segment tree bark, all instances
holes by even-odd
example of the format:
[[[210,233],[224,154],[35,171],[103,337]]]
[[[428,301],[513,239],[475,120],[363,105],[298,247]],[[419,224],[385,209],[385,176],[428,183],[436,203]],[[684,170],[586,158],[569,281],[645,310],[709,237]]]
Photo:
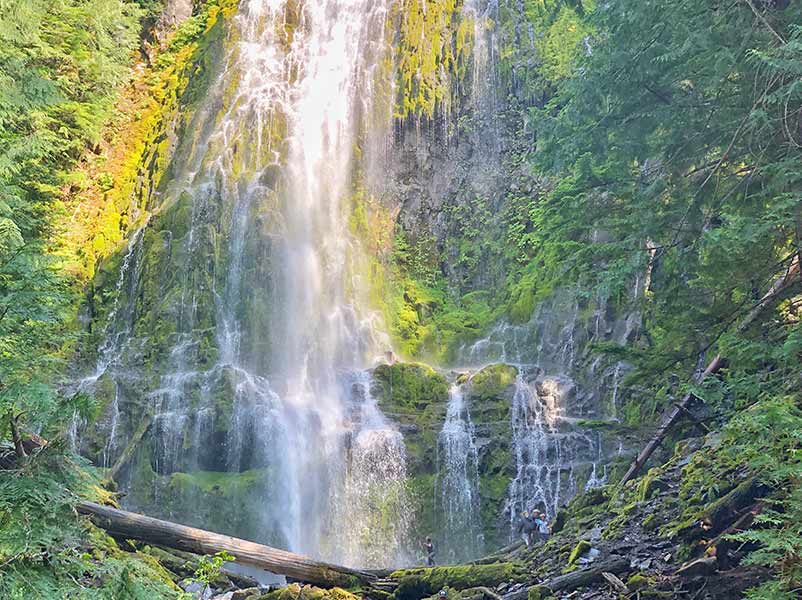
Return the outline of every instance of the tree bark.
[[[12,439],[18,460],[27,457],[19,430],[18,425],[18,416],[14,416],[13,412],[9,414],[10,427],[12,436]]]
[[[326,587],[347,586],[357,581],[368,583],[376,577],[369,573],[318,561],[293,553],[244,540],[153,518],[89,502],[81,502],[77,507],[78,513],[90,516],[93,522],[113,536],[126,539],[135,539],[148,543],[202,555],[211,555],[224,551],[234,556],[239,563],[251,565],[280,575]]]
[[[604,580],[604,573],[614,574],[624,572],[630,569],[630,563],[628,559],[621,557],[613,557],[594,566],[558,576],[546,582],[505,595],[503,600],[526,600],[529,594],[529,590],[533,588],[552,593],[571,590],[588,585],[600,580]]]

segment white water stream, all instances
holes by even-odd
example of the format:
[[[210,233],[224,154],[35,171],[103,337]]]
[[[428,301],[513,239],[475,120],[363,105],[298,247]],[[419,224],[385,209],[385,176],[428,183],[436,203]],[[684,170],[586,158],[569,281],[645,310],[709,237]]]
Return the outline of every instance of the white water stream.
[[[153,468],[160,477],[211,469],[262,474],[259,515],[251,537],[299,552],[357,566],[389,566],[405,560],[412,510],[406,496],[406,454],[402,435],[381,414],[370,392],[367,370],[390,346],[377,316],[366,308],[363,257],[348,227],[356,149],[367,130],[375,127],[374,84],[389,41],[385,30],[390,0],[243,0],[231,21],[222,67],[198,116],[162,204],[162,211],[183,202],[191,213],[188,232],[179,251],[185,262],[169,309],[177,324],[158,386],[143,393],[153,406]],[[94,381],[107,372],[119,340],[130,333],[135,307],[115,304]],[[143,235],[133,237],[119,280],[137,282],[142,257],[137,255]],[[120,410],[115,396],[104,462],[110,463],[118,447],[116,418]],[[171,500],[160,486],[154,491],[156,504]],[[221,440],[221,410],[230,414]],[[112,376],[115,382],[123,375],[120,368]]]
[[[471,559],[481,555],[483,548],[483,538],[480,515],[478,453],[476,445],[476,434],[468,408],[465,403],[463,391],[459,385],[454,385],[450,388],[446,419],[438,439],[439,476],[438,489],[443,516],[440,534],[447,543],[443,553],[446,560],[453,562]]]

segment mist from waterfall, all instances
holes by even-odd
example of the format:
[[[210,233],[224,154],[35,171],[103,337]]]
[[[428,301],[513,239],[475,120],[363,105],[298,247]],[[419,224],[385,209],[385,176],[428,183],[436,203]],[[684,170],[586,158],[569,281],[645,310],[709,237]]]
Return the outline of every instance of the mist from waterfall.
[[[187,268],[176,274],[178,289],[168,300],[176,326],[158,385],[138,392],[153,406],[151,466],[157,474],[224,472],[258,477],[259,498],[249,535],[258,541],[356,566],[391,566],[406,557],[412,509],[406,495],[406,453],[401,433],[383,417],[370,394],[366,371],[390,346],[378,316],[368,308],[363,254],[348,228],[350,194],[358,162],[377,164],[380,158],[365,155],[378,132],[375,115],[392,114],[374,88],[388,44],[387,23],[389,0],[326,0],[300,3],[289,0],[244,0],[231,20],[221,67],[184,143],[159,210],[185,205],[189,215],[188,233],[172,251],[186,258]],[[110,366],[109,347],[118,348],[132,330],[115,324],[132,319],[135,310],[115,303],[95,379]],[[117,287],[141,285],[140,232],[131,241]],[[104,463],[112,463],[117,452],[115,399]],[[150,501],[157,507],[167,491],[157,481]],[[114,383],[126,376],[124,367],[108,369]],[[358,159],[353,152],[361,143],[364,147]],[[193,515],[168,515],[191,520]]]

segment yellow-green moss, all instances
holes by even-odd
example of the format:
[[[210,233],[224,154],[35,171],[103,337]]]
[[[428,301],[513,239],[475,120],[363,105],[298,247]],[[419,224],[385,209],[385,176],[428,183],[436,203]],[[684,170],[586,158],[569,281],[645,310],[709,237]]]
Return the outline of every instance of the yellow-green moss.
[[[516,367],[506,364],[494,364],[484,368],[473,376],[470,380],[470,391],[472,396],[482,400],[492,399],[501,397],[515,382],[518,372]]]
[[[399,39],[395,47],[396,78],[397,84],[396,117],[405,118],[411,115],[433,117],[438,108],[448,112],[452,103],[452,94],[458,88],[456,84],[465,74],[473,44],[473,28],[471,24],[460,20],[462,0],[404,0],[397,5],[398,34]]]
[[[393,572],[389,577],[399,581],[399,587],[396,591],[395,596],[396,600],[412,600],[427,596],[441,589],[448,588],[462,590],[480,586],[492,587],[508,581],[523,581],[526,576],[524,567],[517,563],[497,563],[485,565],[472,565],[407,569]]]
[[[580,557],[591,549],[591,543],[585,540],[580,540],[575,546],[571,552],[568,559],[568,566],[575,566]]]
[[[629,588],[631,592],[634,592],[642,589],[650,584],[649,579],[645,576],[639,573],[636,573],[629,577],[626,582],[627,587]]]
[[[308,585],[302,586],[297,583],[293,583],[287,586],[260,596],[258,600],[360,600],[359,597],[348,591],[341,588],[323,589]]]

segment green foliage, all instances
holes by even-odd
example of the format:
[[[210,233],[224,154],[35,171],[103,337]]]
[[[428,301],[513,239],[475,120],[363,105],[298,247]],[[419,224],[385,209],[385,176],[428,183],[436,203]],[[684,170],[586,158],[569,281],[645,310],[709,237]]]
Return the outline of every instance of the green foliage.
[[[236,559],[226,551],[221,551],[210,557],[206,555],[200,559],[199,564],[194,574],[196,580],[204,584],[208,585],[220,576],[222,568],[226,562],[230,562]]]
[[[449,362],[460,344],[478,337],[497,318],[499,311],[491,305],[491,293],[479,291],[469,292],[460,297],[452,291],[442,270],[441,255],[430,236],[421,235],[410,241],[404,231],[399,228],[394,235],[390,271],[392,284],[385,291],[389,297],[385,312],[398,351],[405,357],[428,360],[438,365]],[[479,264],[474,262],[476,249],[467,239],[461,241],[458,235],[449,239],[460,245],[462,260],[457,267],[473,262],[471,269],[480,268]]]
[[[82,499],[102,501],[108,496],[99,486],[99,480],[84,462],[55,447],[47,447],[14,471],[3,471],[0,477],[0,568],[0,596],[7,599],[40,598],[71,600],[142,600],[180,598],[181,594],[164,570],[155,562],[139,555],[121,551],[112,539],[86,521],[75,516],[75,504]]]
[[[686,374],[694,368],[700,353],[716,343],[735,351],[748,339],[749,351],[733,352],[733,369],[749,371],[768,360],[781,368],[770,377],[781,391],[788,361],[798,360],[798,347],[782,342],[795,328],[787,317],[765,323],[767,343],[727,333],[733,322],[750,308],[791,261],[799,241],[800,179],[795,165],[802,156],[787,117],[802,108],[802,89],[789,82],[802,67],[798,6],[771,14],[772,31],[745,4],[700,6],[687,2],[658,5],[618,1],[588,15],[592,53],[581,60],[578,74],[559,83],[556,95],[545,109],[531,112],[541,131],[535,165],[555,179],[551,192],[530,207],[532,264],[529,268],[540,285],[579,281],[615,299],[630,296],[633,281],[648,282],[645,323],[649,336],[638,365],[651,376],[679,368]]]
[[[674,534],[688,530],[696,531],[699,520],[717,509],[722,499],[734,490],[753,486],[752,477],[767,491],[768,497],[760,500],[765,504],[751,528],[730,537],[745,544],[750,553],[742,564],[763,566],[774,571],[777,577],[749,593],[749,598],[791,598],[802,581],[802,534],[799,517],[802,512],[802,498],[799,493],[799,481],[802,474],[802,412],[796,399],[784,397],[764,400],[738,413],[704,448],[693,455],[689,464],[683,468],[679,499],[682,504],[682,513],[678,521],[669,527],[667,533]],[[655,476],[655,471],[651,471],[643,481]]]
[[[9,415],[22,415],[33,425],[44,428],[67,409],[56,401],[50,388],[73,344],[69,325],[76,295],[54,242],[56,221],[68,218],[58,200],[63,186],[69,181],[68,172],[86,148],[97,143],[104,123],[111,113],[116,91],[129,75],[129,65],[138,42],[140,10],[135,3],[118,0],[58,0],[54,2],[6,0],[0,4],[0,222],[0,413],[2,434]]]

